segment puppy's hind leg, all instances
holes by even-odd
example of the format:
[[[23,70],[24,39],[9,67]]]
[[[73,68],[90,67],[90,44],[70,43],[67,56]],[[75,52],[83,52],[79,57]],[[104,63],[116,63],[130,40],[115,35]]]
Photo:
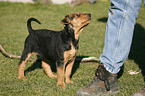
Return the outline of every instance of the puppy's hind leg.
[[[43,58],[42,59],[42,67],[47,75],[48,76],[52,78],[56,78],[58,76],[55,76],[52,72],[50,65],[49,66],[50,61]]]
[[[27,60],[31,57],[33,53],[30,53],[25,50],[24,50],[19,63],[18,66],[18,79],[21,79],[26,80],[25,76],[24,75],[25,63],[26,65]]]

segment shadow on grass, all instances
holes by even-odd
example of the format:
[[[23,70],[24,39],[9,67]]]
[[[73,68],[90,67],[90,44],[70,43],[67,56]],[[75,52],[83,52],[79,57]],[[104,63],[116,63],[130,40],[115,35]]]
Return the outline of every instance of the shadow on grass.
[[[36,69],[42,69],[42,62],[41,64],[42,60],[40,58],[36,60],[37,61],[33,63],[31,67],[30,65],[30,67],[26,69],[24,73],[25,73],[25,75],[30,72],[35,70]],[[80,65],[82,59],[86,57],[90,57],[88,56],[76,56],[78,57],[75,57],[79,59],[75,61],[73,66],[72,71],[70,78],[72,77],[75,72],[76,72]],[[55,73],[57,72],[56,68],[56,64],[53,62],[50,63],[50,64],[52,72],[56,72]],[[87,61],[88,62],[98,62],[96,61]],[[86,62],[86,61],[85,61],[85,62]]]
[[[103,22],[107,22],[108,18],[109,17],[101,17],[103,18],[99,18],[98,21]]]
[[[130,59],[134,60],[141,70],[141,72],[144,78],[144,82],[145,80],[145,30],[140,24],[136,24],[135,26],[133,39],[132,44],[129,55],[129,59]]]

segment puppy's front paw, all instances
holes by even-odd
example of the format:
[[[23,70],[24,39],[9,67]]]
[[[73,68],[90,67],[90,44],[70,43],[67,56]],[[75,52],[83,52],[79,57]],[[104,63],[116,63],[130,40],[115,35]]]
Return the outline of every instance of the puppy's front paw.
[[[69,80],[66,80],[66,83],[73,84],[73,81]]]
[[[52,76],[48,76],[51,78],[57,78],[57,75],[50,75]]]
[[[57,83],[57,86],[61,86],[64,90],[66,87],[65,83]]]
[[[20,80],[22,80],[26,81],[27,79],[26,80],[25,76],[18,76],[19,81]]]

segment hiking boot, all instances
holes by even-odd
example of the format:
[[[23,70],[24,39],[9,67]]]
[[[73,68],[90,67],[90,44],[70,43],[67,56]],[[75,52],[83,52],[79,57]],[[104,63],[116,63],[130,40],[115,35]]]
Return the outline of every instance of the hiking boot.
[[[88,86],[85,88],[78,90],[77,89],[76,96],[104,96],[115,95],[119,93],[119,89],[117,77],[117,74],[111,74],[106,70],[102,64],[99,64],[98,68],[96,69],[95,76]]]
[[[137,92],[131,95],[132,96],[145,96],[145,86],[140,90],[138,91],[140,92]]]

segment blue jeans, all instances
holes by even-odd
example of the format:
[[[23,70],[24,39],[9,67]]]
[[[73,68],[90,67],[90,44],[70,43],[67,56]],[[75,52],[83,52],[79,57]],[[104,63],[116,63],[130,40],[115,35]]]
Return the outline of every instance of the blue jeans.
[[[103,52],[100,57],[99,59],[106,69],[108,71],[113,74],[115,74],[119,72],[121,67],[127,58],[129,53],[132,41],[133,34],[134,28],[135,22],[136,24],[136,19],[138,16],[139,10],[141,6],[142,2],[142,0],[111,0],[111,5],[109,11],[109,15],[106,27],[106,29],[105,44]]]

